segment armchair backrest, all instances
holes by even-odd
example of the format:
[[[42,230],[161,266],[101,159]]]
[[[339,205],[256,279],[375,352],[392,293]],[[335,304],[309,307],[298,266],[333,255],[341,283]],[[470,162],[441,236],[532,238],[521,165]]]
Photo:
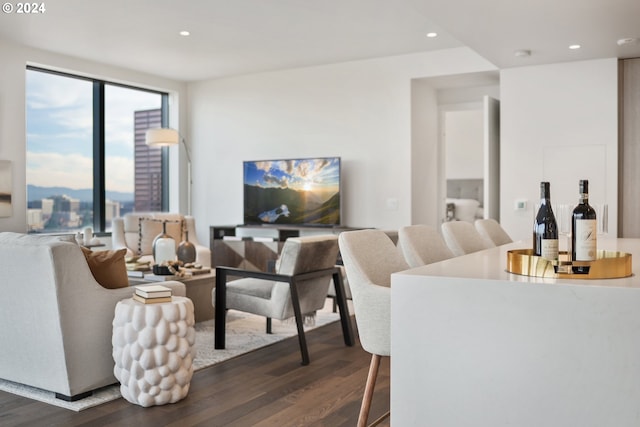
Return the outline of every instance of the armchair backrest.
[[[497,246],[498,246],[513,242],[511,238],[502,227],[495,219],[479,219],[475,221],[475,226],[479,233],[486,239],[490,241]]]
[[[2,300],[0,311],[0,324],[5,325],[0,331],[0,336],[7,345],[0,346],[0,377],[23,383],[28,383],[31,370],[38,371],[39,366],[50,366],[48,375],[42,375],[40,387],[50,390],[52,385],[60,383],[68,374],[64,356],[64,350],[61,329],[61,314],[58,300],[64,297],[62,288],[56,284],[62,276],[74,273],[74,268],[55,264],[54,259],[69,258],[71,252],[76,251],[79,256],[83,258],[79,247],[70,243],[46,239],[37,242],[33,236],[21,235],[14,233],[0,233],[0,256],[3,260]],[[20,366],[25,363],[32,366]]]
[[[410,269],[402,254],[385,232],[378,230],[359,230],[340,233],[339,246],[351,288],[364,284],[374,284],[380,286],[389,287],[391,282],[391,274],[395,272]],[[356,283],[352,283],[355,278]]]
[[[284,244],[277,265],[277,273],[285,275],[293,275],[331,268],[336,265],[338,253],[338,238],[334,235],[320,235],[318,236],[307,236],[287,239]],[[301,310],[306,314],[322,308],[325,303],[332,277],[328,275],[299,282],[297,287]],[[288,283],[275,282],[272,292],[272,299],[282,301],[280,318],[286,318],[293,315],[290,300],[290,291]]]
[[[446,222],[441,225],[442,233],[447,245],[456,256],[459,256],[487,249],[495,246],[493,243],[483,238],[472,223],[464,221],[454,221],[452,222]]]
[[[408,264],[412,267],[416,267],[440,261],[454,257],[454,255],[449,248],[441,235],[436,228],[426,225],[414,225],[403,227],[399,231],[398,246],[401,250]]]
[[[311,236],[292,238],[287,239],[284,244],[281,252],[277,271],[279,274],[292,275],[335,267],[338,253],[338,238],[334,235],[321,235],[319,236]]]
[[[400,251],[383,231],[374,229],[344,232],[339,235],[339,246],[349,282],[361,344],[365,350],[373,354],[384,356],[390,356],[390,290],[391,274],[410,268]]]

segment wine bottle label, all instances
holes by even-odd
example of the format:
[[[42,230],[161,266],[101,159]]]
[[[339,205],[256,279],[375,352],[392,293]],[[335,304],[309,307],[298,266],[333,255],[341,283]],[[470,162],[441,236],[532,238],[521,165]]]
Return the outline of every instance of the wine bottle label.
[[[558,239],[541,239],[541,257],[550,261],[554,261],[558,259],[559,254],[558,243]]]
[[[597,221],[594,219],[584,219],[575,221],[575,236],[574,240],[575,260],[580,261],[589,261],[596,260],[596,245]]]

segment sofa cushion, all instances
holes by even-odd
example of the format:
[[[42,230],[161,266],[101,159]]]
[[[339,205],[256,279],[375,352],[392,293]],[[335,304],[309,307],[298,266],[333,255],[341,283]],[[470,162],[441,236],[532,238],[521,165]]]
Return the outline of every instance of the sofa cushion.
[[[81,247],[83,253],[86,259],[93,276],[97,282],[105,288],[110,289],[124,288],[129,286],[128,277],[124,258],[126,253],[125,248],[114,251],[109,250],[101,251],[92,251],[86,247]]]

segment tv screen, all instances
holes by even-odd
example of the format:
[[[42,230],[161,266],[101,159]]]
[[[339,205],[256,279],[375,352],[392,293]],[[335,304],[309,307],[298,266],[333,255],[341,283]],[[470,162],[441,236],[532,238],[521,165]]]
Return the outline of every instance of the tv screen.
[[[317,226],[335,226],[341,223],[341,205],[340,182],[341,165],[339,157],[297,159],[244,161],[244,224],[300,225]]]

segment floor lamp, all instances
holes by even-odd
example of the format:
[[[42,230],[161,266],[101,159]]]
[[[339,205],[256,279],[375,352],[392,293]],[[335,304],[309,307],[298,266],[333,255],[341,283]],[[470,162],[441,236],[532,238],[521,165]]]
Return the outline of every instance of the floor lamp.
[[[188,181],[188,193],[187,208],[189,217],[192,213],[192,203],[191,199],[192,193],[192,171],[190,151],[183,137],[182,138],[177,130],[169,128],[151,128],[146,131],[145,140],[146,145],[150,147],[162,147],[174,145],[179,145],[182,141],[187,157],[188,165],[187,169]]]

